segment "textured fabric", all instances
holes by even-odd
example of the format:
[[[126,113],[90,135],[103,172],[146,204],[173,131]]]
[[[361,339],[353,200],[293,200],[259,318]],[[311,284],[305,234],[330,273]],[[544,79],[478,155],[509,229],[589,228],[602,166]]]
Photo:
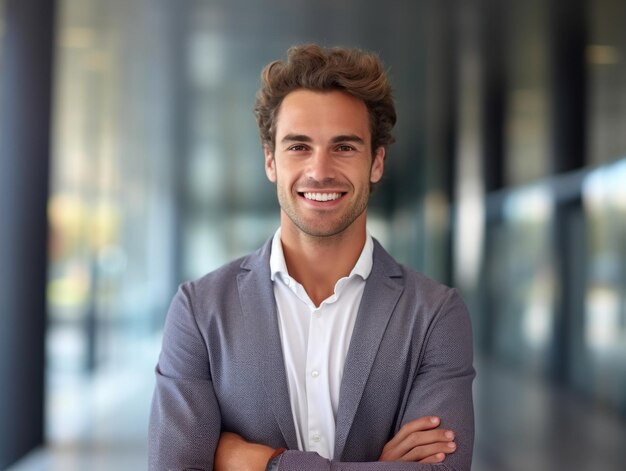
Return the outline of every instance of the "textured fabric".
[[[336,422],[335,460],[329,461],[312,452],[298,451],[290,404],[269,265],[271,239],[264,247],[252,255],[226,265],[196,281],[183,284],[174,299],[167,317],[161,354],[156,370],[156,387],[152,405],[149,440],[149,465],[151,470],[211,469],[220,431],[232,431],[251,441],[289,450],[281,455],[279,469],[287,471],[327,470],[470,470],[474,432],[472,394],[472,337],[468,313],[458,293],[398,264],[375,242],[372,271],[367,281],[345,363]],[[441,426],[455,431],[457,450],[440,465],[376,462],[384,445],[407,421],[427,415],[441,416]]]
[[[368,235],[360,256],[348,277],[344,277],[337,281],[333,295],[323,301],[319,307],[314,304],[301,284],[289,276],[278,229],[272,241],[270,260],[271,277],[276,301],[280,335],[298,446],[299,450],[314,451],[326,458],[333,458],[337,408],[339,400],[340,386],[345,360],[365,285],[365,281],[371,272],[373,255],[373,239]]]

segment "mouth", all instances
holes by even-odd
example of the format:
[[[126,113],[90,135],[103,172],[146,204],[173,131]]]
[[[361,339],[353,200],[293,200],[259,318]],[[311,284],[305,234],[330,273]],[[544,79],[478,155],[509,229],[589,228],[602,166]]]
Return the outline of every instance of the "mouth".
[[[342,197],[347,193],[343,192],[299,192],[299,195],[308,200],[317,202],[321,202],[336,201]]]

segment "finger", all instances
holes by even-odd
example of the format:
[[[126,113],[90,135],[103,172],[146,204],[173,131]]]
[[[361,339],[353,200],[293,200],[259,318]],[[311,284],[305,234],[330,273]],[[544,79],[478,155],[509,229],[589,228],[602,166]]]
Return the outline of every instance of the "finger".
[[[439,418],[435,416],[426,416],[410,421],[403,425],[395,436],[388,442],[393,445],[402,441],[411,434],[417,431],[429,430],[434,428],[438,426],[440,422]]]
[[[415,422],[407,424],[384,446],[380,458],[382,460],[388,460],[393,461],[398,460],[404,455],[416,446],[426,443],[437,441],[435,437],[421,436],[429,432],[428,430],[424,431],[412,431],[417,427],[422,427],[417,420]]]
[[[434,455],[432,455],[421,460],[419,460],[419,463],[428,464],[435,464],[444,461],[445,457],[446,457],[445,453],[438,453]]]
[[[454,440],[454,433],[449,430],[436,429],[434,430],[416,431],[407,436],[402,441],[389,442],[383,449],[380,459],[384,461],[393,461],[402,460],[413,461],[424,458],[430,454],[436,453],[436,451],[432,453],[417,455],[414,452],[405,458],[406,455],[412,452],[412,450],[428,445],[451,442]],[[448,450],[445,448],[440,451]]]
[[[454,439],[454,434],[451,430],[434,429],[436,430],[417,431],[412,433],[399,442],[394,444],[393,449],[395,453],[396,457],[402,457],[416,448],[428,445],[439,443],[452,442]]]
[[[420,461],[434,455],[442,454],[448,454],[453,453],[456,449],[456,444],[453,442],[439,442],[437,443],[419,446],[412,449],[401,458],[402,461],[411,461],[413,462]]]

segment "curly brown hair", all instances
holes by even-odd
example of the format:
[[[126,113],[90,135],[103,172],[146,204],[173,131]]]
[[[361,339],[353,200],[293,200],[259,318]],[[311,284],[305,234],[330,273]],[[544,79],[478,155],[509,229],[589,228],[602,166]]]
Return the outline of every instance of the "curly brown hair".
[[[287,61],[273,61],[265,67],[261,74],[261,87],[258,92],[254,109],[262,143],[269,146],[270,150],[274,153],[275,145],[276,119],[283,99],[291,92],[300,89],[319,91],[340,90],[364,101],[369,111],[372,153],[381,146],[386,147],[396,141],[391,133],[396,121],[396,115],[390,83],[378,55],[356,49],[334,48],[324,48],[314,44],[290,47]]]

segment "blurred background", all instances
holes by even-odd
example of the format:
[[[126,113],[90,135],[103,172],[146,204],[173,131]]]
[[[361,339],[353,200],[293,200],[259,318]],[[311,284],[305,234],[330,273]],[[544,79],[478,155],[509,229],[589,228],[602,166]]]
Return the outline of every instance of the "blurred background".
[[[305,42],[358,47],[378,52],[389,70],[398,106],[397,142],[388,153],[385,179],[372,198],[369,229],[398,260],[462,291],[470,307],[474,327],[477,377],[475,384],[476,428],[474,470],[622,470],[626,461],[626,33],[626,3],[622,0],[317,0],[184,0],[0,0],[0,470],[145,470],[147,423],[164,315],[179,282],[199,276],[261,245],[279,225],[274,189],[264,176],[262,152],[252,110],[260,70],[269,61],[284,57],[288,46]]]

